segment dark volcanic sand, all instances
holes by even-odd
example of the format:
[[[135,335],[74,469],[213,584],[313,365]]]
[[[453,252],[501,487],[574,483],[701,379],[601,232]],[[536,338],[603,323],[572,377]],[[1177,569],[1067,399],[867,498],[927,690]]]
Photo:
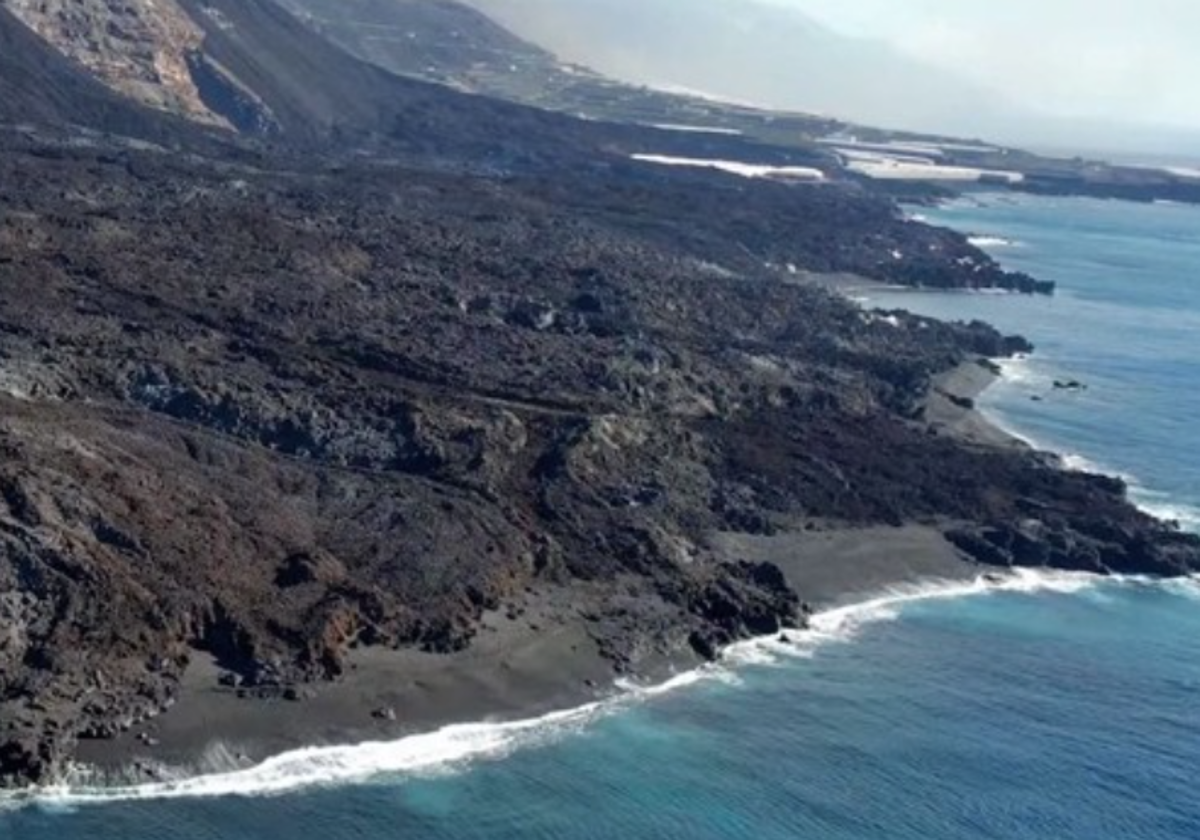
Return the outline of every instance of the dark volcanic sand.
[[[455,723],[524,719],[580,705],[615,691],[611,663],[601,657],[566,592],[557,597],[531,599],[522,606],[526,613],[514,621],[497,612],[489,615],[476,642],[465,652],[447,655],[369,648],[353,652],[349,674],[338,683],[311,687],[311,697],[300,701],[239,699],[235,689],[218,685],[220,670],[207,655],[197,654],[186,675],[178,704],[167,714],[114,740],[81,743],[78,759],[108,771],[128,771],[149,778],[148,766],[164,764],[202,771],[255,762],[300,747],[389,740]],[[714,535],[714,543],[738,559],[776,562],[784,571],[790,583],[817,607],[848,601],[894,585],[920,581],[969,579],[979,574],[979,567],[963,560],[935,529],[914,527],[850,529],[761,537],[727,534]],[[632,677],[652,683],[701,665],[700,659],[681,651],[674,659],[654,662]],[[396,721],[379,719],[377,711],[394,709]],[[156,741],[152,748],[139,739],[143,731]]]
[[[197,652],[185,675],[178,702],[169,713],[114,740],[81,742],[78,761],[120,778],[151,778],[162,765],[198,772],[251,764],[276,754],[303,747],[389,740],[455,723],[530,718],[586,703],[614,691],[612,663],[600,655],[580,613],[587,611],[579,588],[547,593],[526,593],[523,599],[486,616],[477,639],[467,651],[448,655],[376,648],[355,649],[347,675],[337,683],[307,687],[301,700],[239,698],[236,688],[219,685],[221,670],[209,655]],[[731,560],[774,563],[782,569],[790,585],[815,608],[848,602],[899,584],[973,579],[984,570],[956,549],[936,527],[922,526],[848,528],[832,523],[797,524],[796,530],[765,536],[721,532],[711,535],[711,547]],[[977,398],[997,377],[985,360],[967,362],[937,378],[926,409],[930,424],[964,440],[984,446],[1024,446],[957,401]],[[633,678],[656,682],[702,664],[698,657],[681,651],[673,659],[651,658]],[[387,709],[395,714],[395,721],[379,716]]]
[[[310,695],[299,701],[240,699],[236,689],[218,684],[221,670],[209,656],[197,653],[185,676],[179,702],[168,714],[113,741],[82,742],[78,759],[108,771],[126,769],[138,763],[163,763],[200,771],[258,760],[298,747],[393,739],[448,724],[498,718],[519,719],[577,705],[611,689],[612,665],[601,657],[565,591],[529,599],[520,605],[523,614],[512,620],[503,613],[489,613],[474,644],[464,652],[449,655],[364,647],[350,653],[348,674],[337,683],[307,687]],[[157,742],[152,748],[138,739],[144,731]],[[396,715],[395,721],[377,716],[386,709]]]

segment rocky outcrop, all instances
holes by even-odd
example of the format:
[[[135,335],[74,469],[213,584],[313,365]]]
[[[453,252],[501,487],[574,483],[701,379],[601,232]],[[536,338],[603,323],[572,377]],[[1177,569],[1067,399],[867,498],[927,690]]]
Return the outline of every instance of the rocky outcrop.
[[[715,660],[724,647],[740,639],[778,634],[781,630],[803,627],[806,609],[801,605],[798,595],[790,588],[778,567],[768,563],[742,563],[724,566],[722,576],[689,595],[689,609],[704,620],[702,626],[689,634],[688,643],[697,654],[707,660]]]
[[[82,65],[116,91],[149,106],[215,125],[227,125],[222,116],[209,109],[203,102],[188,65],[188,57],[200,50],[204,32],[174,0],[3,0],[8,9],[63,54]]]
[[[1014,524],[1002,523],[951,530],[947,535],[951,541],[974,560],[990,566],[1046,568],[1094,573],[1165,577],[1183,576],[1194,572],[1196,560],[1196,540],[1190,535],[1161,530],[1148,520],[1140,528],[1131,523],[1117,524],[1108,520],[1053,517],[1030,517]]]
[[[81,126],[90,130],[131,137],[170,147],[186,142],[194,148],[208,147],[212,140],[183,119],[174,119],[139,104],[107,87],[80,65],[57,51],[0,4],[0,123],[61,131],[67,126]],[[69,134],[77,142],[86,142]]]

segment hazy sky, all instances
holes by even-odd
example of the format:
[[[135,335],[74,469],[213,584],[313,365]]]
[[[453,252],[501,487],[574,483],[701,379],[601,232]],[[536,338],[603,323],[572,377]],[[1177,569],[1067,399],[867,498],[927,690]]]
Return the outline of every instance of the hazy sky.
[[[1100,116],[1200,128],[1200,0],[768,0],[800,10],[831,27],[850,34],[883,40],[920,59],[956,70],[1003,93],[1016,102],[1061,114]]]

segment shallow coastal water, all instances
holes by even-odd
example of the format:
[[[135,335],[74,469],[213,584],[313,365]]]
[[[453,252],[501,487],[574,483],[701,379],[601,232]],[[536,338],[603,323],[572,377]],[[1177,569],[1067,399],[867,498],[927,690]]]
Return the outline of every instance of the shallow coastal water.
[[[1101,201],[1086,199],[986,195],[958,201],[937,210],[914,210],[929,221],[963,230],[1006,266],[1060,284],[1054,298],[1008,295],[908,292],[867,294],[867,306],[908,309],[946,319],[984,319],[1007,331],[1025,334],[1038,346],[1029,359],[1005,363],[1005,377],[982,396],[979,406],[1001,425],[1042,447],[1065,454],[1072,466],[1120,474],[1130,479],[1136,499],[1151,511],[1200,530],[1200,207]],[[1054,382],[1080,382],[1087,390],[1056,390]]]
[[[356,784],[238,797],[158,799],[88,804],[58,798],[0,816],[0,832],[24,840],[51,838],[323,838],[501,838],[510,837],[651,838],[1080,838],[1111,837],[1184,840],[1200,833],[1200,804],[1193,795],[1194,771],[1200,762],[1196,701],[1200,688],[1200,657],[1192,642],[1200,633],[1200,584],[1092,583],[1065,577],[967,597],[873,605],[830,615],[820,639],[791,648],[743,649],[738,663],[685,688],[647,699],[613,714],[586,717],[564,726],[549,725],[515,749],[411,773],[387,772]]]
[[[673,690],[653,692],[523,725],[477,725],[389,745],[296,754],[244,774],[113,793],[60,791],[0,812],[0,838],[87,840],[291,838],[799,838],[1010,838],[1192,840],[1200,836],[1200,801],[1194,796],[1200,751],[1200,581],[1157,584],[1027,574],[1001,588],[961,585],[933,597],[902,596],[824,613],[814,632],[787,645],[761,643],[740,648],[728,666],[681,678]],[[1144,500],[1187,516],[1200,507],[1200,476],[1193,419],[1200,413],[1200,209],[1007,198],[975,199],[938,211],[936,219],[1013,245],[990,245],[1007,263],[1063,284],[1053,300],[975,295],[901,295],[871,301],[956,317],[984,317],[1038,342],[1040,352],[982,398],[986,410],[1027,437],[1136,477]],[[1087,391],[1054,390],[1054,379],[1080,379]]]

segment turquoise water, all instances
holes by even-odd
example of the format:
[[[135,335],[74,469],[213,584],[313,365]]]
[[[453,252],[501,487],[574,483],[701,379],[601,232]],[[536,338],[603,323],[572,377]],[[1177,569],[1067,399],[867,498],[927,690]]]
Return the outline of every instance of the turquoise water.
[[[1191,840],[1200,835],[1200,807],[1194,787],[1200,760],[1200,660],[1193,641],[1200,636],[1200,590],[1193,584],[1165,587],[1114,583],[1078,591],[1065,580],[1055,590],[1006,592],[867,609],[841,623],[820,646],[788,655],[747,652],[743,658],[759,660],[612,713],[544,732],[523,747],[435,773],[386,774],[359,784],[248,798],[193,798],[87,805],[52,803],[0,816],[4,836],[33,840],[47,838],[233,840],[237,838],[687,838],[1010,838]]]
[[[760,643],[738,649],[727,666],[683,677],[668,691],[633,693],[619,701],[523,725],[470,727],[389,745],[295,755],[247,773],[88,798],[66,790],[0,813],[0,839],[45,840],[439,838],[760,838],[1140,840],[1197,840],[1200,830],[1200,581],[1151,584],[1027,574],[999,590],[980,587],[898,594],[817,616],[816,630],[795,644]],[[1055,301],[985,296],[907,296],[912,307],[957,316],[979,314],[1030,335],[1041,351],[986,397],[987,409],[1028,436],[1137,477],[1148,500],[1184,511],[1197,506],[1196,385],[1200,210],[1077,202],[984,200],[938,211],[945,222],[1018,243],[1002,248],[1006,261],[1064,284]],[[1088,392],[1052,393],[1053,377],[1087,381]]]

